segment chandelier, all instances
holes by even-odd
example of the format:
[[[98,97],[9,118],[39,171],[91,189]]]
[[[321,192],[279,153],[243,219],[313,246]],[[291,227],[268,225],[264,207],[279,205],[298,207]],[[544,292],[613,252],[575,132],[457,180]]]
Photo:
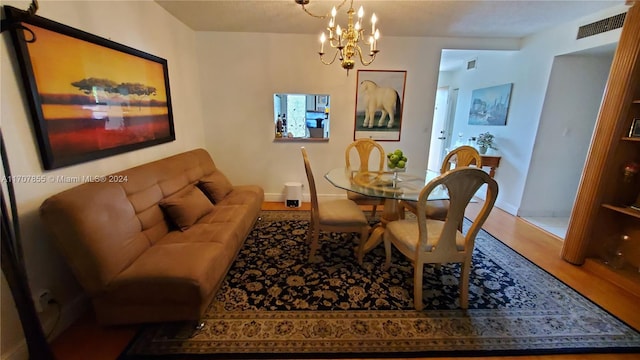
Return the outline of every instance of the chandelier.
[[[346,28],[337,25],[336,20],[337,10],[345,4],[347,0],[344,0],[337,8],[334,6],[331,11],[330,18],[327,29],[329,32],[328,38],[324,32],[320,35],[321,48],[319,53],[321,62],[326,65],[332,65],[338,58],[342,67],[347,70],[347,76],[350,70],[354,68],[356,58],[359,59],[362,65],[367,66],[373,62],[378,52],[377,43],[380,33],[376,26],[377,19],[375,13],[371,16],[371,33],[367,38],[362,23],[364,11],[361,5],[357,13],[357,20],[354,20],[355,11],[353,7],[353,0],[350,0],[350,8],[347,10],[348,20]],[[320,18],[326,18],[330,15],[319,16],[311,13],[304,7],[310,0],[295,0],[303,9],[309,15]],[[335,51],[330,61],[325,60],[325,43],[328,39],[328,46]],[[368,53],[365,59],[361,45],[368,48]]]

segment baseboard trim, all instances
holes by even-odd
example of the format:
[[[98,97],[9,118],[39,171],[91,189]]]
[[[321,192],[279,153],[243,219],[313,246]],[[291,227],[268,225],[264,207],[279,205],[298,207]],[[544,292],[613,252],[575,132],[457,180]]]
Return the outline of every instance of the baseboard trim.
[[[61,307],[60,318],[55,325],[56,320],[55,311],[55,305],[51,306],[51,310],[39,314],[45,334],[51,332],[48,341],[49,343],[58,336],[88,310],[90,305],[88,297],[83,292],[68,303]],[[29,359],[28,348],[24,336],[18,343],[6,351],[2,348],[1,360],[22,360]],[[55,330],[51,328],[55,326]],[[22,331],[21,327],[18,331]]]
[[[284,202],[285,198],[282,193],[265,193],[265,197],[264,202]],[[318,194],[318,198],[323,199],[335,199],[346,198],[346,193],[344,194]],[[306,193],[307,194],[303,193],[302,198],[303,202],[310,202],[310,194]]]

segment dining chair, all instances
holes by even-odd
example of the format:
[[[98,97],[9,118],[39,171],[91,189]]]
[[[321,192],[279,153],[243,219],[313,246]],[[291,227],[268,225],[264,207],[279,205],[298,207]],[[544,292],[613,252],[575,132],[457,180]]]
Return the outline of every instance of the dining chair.
[[[452,169],[466,166],[474,165],[480,169],[482,166],[482,159],[480,154],[474,147],[465,145],[456,148],[449,152],[445,157],[441,165],[440,173],[443,174]],[[449,200],[432,200],[427,202],[426,211],[427,218],[435,219],[444,221],[446,218],[449,206]],[[405,209],[417,215],[417,203],[414,201],[408,201],[404,200],[400,202],[401,206],[401,212],[403,215]]]
[[[384,148],[377,141],[367,138],[360,138],[349,144],[345,150],[345,162],[346,168],[351,169],[352,152],[355,150],[359,163],[357,170],[360,171],[384,171],[386,157]],[[371,197],[347,190],[347,198],[359,205],[372,205],[372,211],[371,216],[375,217],[378,204],[379,205],[384,205],[384,199],[377,197]],[[372,169],[368,166],[373,154],[374,166],[378,165]],[[378,156],[379,160],[375,157]]]
[[[311,199],[311,218],[307,236],[307,242],[310,243],[309,262],[313,261],[315,253],[320,245],[318,244],[320,231],[355,233],[359,233],[359,245],[356,251],[359,255],[364,249],[364,244],[368,236],[370,228],[368,221],[361,208],[353,201],[346,199],[328,199],[320,201],[318,199],[315,182],[306,148],[301,148]]]
[[[418,310],[423,310],[422,292],[423,272],[424,264],[461,263],[460,296],[460,306],[463,310],[468,308],[468,291],[471,261],[476,236],[487,218],[494,205],[498,192],[498,183],[481,169],[470,167],[464,167],[449,171],[432,180],[421,190],[417,204],[417,219],[400,219],[387,224],[383,237],[386,255],[384,268],[388,269],[391,262],[391,243],[406,257],[412,260],[414,268],[414,307]],[[427,197],[437,186],[446,186],[450,197],[449,213],[445,221],[426,218]],[[466,207],[479,188],[487,183],[485,202],[481,210],[472,222],[470,229],[464,235],[460,230],[465,214]]]

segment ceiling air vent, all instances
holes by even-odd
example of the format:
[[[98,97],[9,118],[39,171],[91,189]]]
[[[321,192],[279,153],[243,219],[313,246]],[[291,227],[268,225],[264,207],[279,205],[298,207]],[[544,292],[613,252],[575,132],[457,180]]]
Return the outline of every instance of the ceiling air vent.
[[[477,69],[477,58],[473,58],[466,61],[466,70],[473,70]]]
[[[595,35],[606,32],[612,30],[617,29],[622,27],[626,16],[626,12],[607,18],[579,27],[577,37],[579,39]]]

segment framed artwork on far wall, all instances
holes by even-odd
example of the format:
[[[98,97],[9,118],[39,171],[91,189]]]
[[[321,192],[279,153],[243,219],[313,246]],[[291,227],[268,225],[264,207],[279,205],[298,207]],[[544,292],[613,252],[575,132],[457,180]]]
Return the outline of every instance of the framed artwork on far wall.
[[[473,90],[471,100],[468,125],[506,125],[513,83],[506,84]]]
[[[168,75],[167,60],[86,32],[37,16],[24,17],[24,11],[5,5],[5,12],[8,19],[19,21],[26,30],[18,28],[10,31],[20,68],[44,169],[52,169],[106,157],[175,140],[175,136]]]
[[[404,120],[403,115],[404,96],[406,81],[406,71],[394,70],[358,70],[357,75],[356,106],[355,113],[354,140],[360,138],[370,138],[377,141],[400,141],[401,127]]]

